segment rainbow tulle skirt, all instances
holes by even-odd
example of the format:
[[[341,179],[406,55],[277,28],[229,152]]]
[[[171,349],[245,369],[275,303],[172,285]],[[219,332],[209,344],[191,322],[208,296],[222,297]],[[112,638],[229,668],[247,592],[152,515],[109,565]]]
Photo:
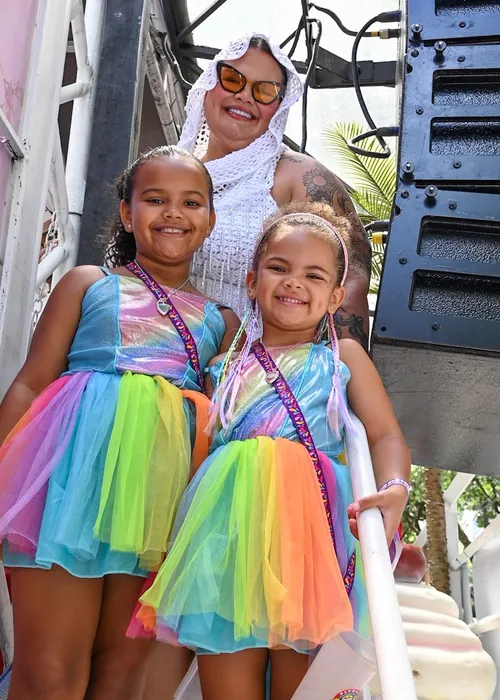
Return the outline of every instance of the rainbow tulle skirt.
[[[189,480],[193,441],[200,459],[209,444],[203,445],[203,425],[199,425],[198,440],[194,429],[196,413],[206,417],[208,402],[201,394],[183,392],[162,378],[127,372],[123,375],[94,372],[80,372],[59,378],[41,394],[7,438],[0,450],[0,539],[4,540],[4,563],[9,566],[31,566],[48,568],[57,563],[75,576],[96,577],[112,573],[144,574],[157,569],[167,549],[178,504]]]
[[[292,648],[298,651],[310,651],[343,631],[357,627],[366,610],[362,570],[352,564],[355,559],[355,544],[348,527],[347,506],[352,499],[348,468],[321,455],[334,520],[335,548],[333,542],[315,470],[306,450],[301,444],[287,440],[259,437],[230,443],[218,449],[207,459],[190,484],[180,505],[174,530],[174,542],[161,568],[143,594],[128,631],[129,636],[155,635],[159,640],[191,647],[201,653],[228,653],[255,647]],[[350,583],[346,588],[346,575],[351,564]]]

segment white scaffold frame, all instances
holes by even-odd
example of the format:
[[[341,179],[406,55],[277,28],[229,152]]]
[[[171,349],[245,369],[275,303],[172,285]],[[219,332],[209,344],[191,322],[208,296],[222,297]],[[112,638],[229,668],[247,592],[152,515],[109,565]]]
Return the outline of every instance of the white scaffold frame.
[[[0,356],[3,360],[0,378],[0,398],[4,393],[25,359],[31,336],[35,291],[52,276],[54,284],[64,272],[75,264],[85,189],[95,96],[95,86],[99,62],[106,5],[106,0],[87,0],[85,14],[82,0],[42,0],[39,5],[21,126],[17,133],[0,110],[0,147],[7,147],[13,156],[5,237],[5,252],[0,282]],[[0,563],[0,649],[6,667],[13,661],[13,636],[12,613],[3,567]],[[43,220],[48,200],[52,203],[54,213],[53,222],[59,236],[57,243],[43,259],[39,261]],[[63,160],[58,124],[59,105],[74,100],[66,166]],[[61,88],[71,23],[77,67],[76,83]]]
[[[18,133],[9,133],[5,115],[0,114],[0,132],[8,143],[4,143],[15,157],[10,178],[10,192],[5,232],[5,251],[0,282],[0,356],[2,360],[2,372],[0,378],[0,398],[4,394],[25,359],[31,336],[35,292],[52,276],[53,284],[75,263],[83,204],[91,134],[96,82],[106,6],[105,0],[87,0],[85,14],[82,0],[42,0],[39,5],[22,120]],[[39,262],[42,227],[48,199],[52,201],[56,212],[58,236],[57,244]],[[59,105],[69,101],[74,101],[66,165],[63,161],[58,125]],[[71,23],[77,67],[76,83],[61,88]]]

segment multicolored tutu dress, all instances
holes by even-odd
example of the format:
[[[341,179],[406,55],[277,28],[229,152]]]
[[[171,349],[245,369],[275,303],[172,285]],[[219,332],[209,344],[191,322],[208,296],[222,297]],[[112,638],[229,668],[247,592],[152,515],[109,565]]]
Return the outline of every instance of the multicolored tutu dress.
[[[208,439],[204,431],[208,414],[208,400],[201,394],[200,375],[209,360],[218,353],[226,325],[217,305],[201,297],[181,291],[175,294],[176,326],[169,315],[159,312],[156,298],[140,278],[112,274],[103,267],[104,277],[89,287],[83,299],[81,319],[68,356],[68,370],[45,389],[9,435],[0,450],[0,540],[4,539],[3,560],[7,566],[50,568],[55,563],[77,577],[96,577],[119,573],[146,576],[148,571],[157,569],[167,549],[178,504],[187,484],[193,461],[200,463],[208,453]],[[189,353],[197,353],[196,371]]]
[[[178,509],[173,544],[151,587],[142,594],[136,616],[146,631],[154,631],[159,640],[191,647],[199,653],[229,653],[256,647],[287,648],[309,653],[337,634],[354,628],[362,634],[368,634],[368,621],[363,574],[356,541],[349,530],[347,508],[353,499],[348,468],[339,459],[344,447],[343,425],[336,437],[327,420],[326,409],[332,385],[334,355],[328,346],[311,343],[291,349],[273,348],[273,367],[265,367],[255,354],[250,354],[244,366],[241,384],[228,425],[216,433],[209,456],[192,479]],[[340,362],[340,385],[344,394],[350,375],[348,368]],[[288,394],[281,396],[274,384],[278,373]],[[221,368],[220,362],[210,369],[214,383]]]

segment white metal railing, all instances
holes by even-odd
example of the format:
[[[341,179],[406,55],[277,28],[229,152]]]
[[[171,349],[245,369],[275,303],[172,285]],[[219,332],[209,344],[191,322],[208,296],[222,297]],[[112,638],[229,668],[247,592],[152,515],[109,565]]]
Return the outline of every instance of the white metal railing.
[[[459,607],[464,620],[476,635],[481,636],[500,628],[500,611],[494,612],[478,620],[474,620],[471,597],[471,584],[469,578],[469,564],[475,555],[479,552],[488,544],[500,538],[500,515],[493,520],[471,543],[460,552],[458,544],[459,540],[458,531],[457,502],[475,478],[474,474],[457,473],[443,495],[445,508],[448,558],[452,588],[452,594]],[[415,542],[419,546],[423,547],[427,540],[427,530],[425,525]],[[453,586],[454,580],[459,582],[459,588]],[[496,581],[491,583],[496,587]]]
[[[85,14],[82,0],[48,0],[40,3],[30,64],[27,92],[20,129],[16,133],[0,109],[0,141],[9,148],[14,160],[11,176],[14,183],[8,223],[5,233],[6,245],[0,292],[0,355],[2,359],[2,374],[0,382],[0,397],[4,393],[24,359],[30,339],[33,319],[38,318],[46,300],[49,280],[54,284],[65,271],[75,264],[85,189],[95,96],[95,90],[106,4],[105,0],[87,0]],[[0,646],[5,663],[10,664],[13,655],[12,616],[3,568],[0,564]],[[66,166],[64,162],[58,126],[59,105],[74,100]],[[70,24],[72,31],[77,71],[76,82],[61,88]],[[45,251],[40,260],[42,223],[48,206],[52,214]]]
[[[383,700],[417,700],[392,568],[390,560],[382,518],[379,509],[366,510],[357,517],[371,623],[381,691]],[[355,499],[372,494],[376,491],[376,486],[368,444],[364,427],[360,421],[353,416],[356,434],[347,434],[346,443],[347,455]],[[370,697],[367,690],[364,697]]]
[[[58,245],[49,252],[46,258],[40,261],[38,268],[37,285],[41,285],[53,274],[53,285],[76,263],[85,190],[85,185],[92,129],[95,98],[95,85],[97,78],[105,4],[100,0],[88,0],[84,14],[82,0],[76,0],[71,23],[73,38],[73,49],[76,57],[77,71],[76,82],[61,89],[60,104],[74,99],[72,121],[65,167],[60,143],[60,139],[56,139],[52,166],[50,191],[54,200],[54,207],[57,214],[58,235]]]
[[[25,359],[33,327],[43,310],[51,289],[65,272],[76,264],[94,112],[95,93],[106,4],[106,0],[87,0],[84,11],[82,0],[42,0],[39,5],[22,120],[17,133],[0,108],[0,147],[7,147],[12,156],[10,206],[5,234],[6,246],[0,282],[0,355],[2,359],[2,372],[0,376],[0,399]],[[147,74],[167,143],[176,143],[184,118],[184,97],[162,50],[161,38],[167,32],[159,0],[151,0],[151,25],[147,48]],[[11,613],[3,572],[0,568],[0,646],[8,662],[12,657]],[[73,101],[72,116],[66,163],[63,158],[57,117],[60,105]],[[61,87],[67,51],[75,54],[77,70],[75,82]],[[52,216],[41,256],[42,223],[48,213]],[[68,42],[70,25],[73,40]]]
[[[20,137],[10,122],[2,108],[0,106],[0,143],[4,145],[14,159],[26,158],[26,151],[24,146]]]
[[[0,561],[0,648],[4,665],[7,667],[12,663],[13,655],[13,628],[12,609],[10,604],[9,593],[2,563]],[[0,676],[2,670],[0,666]]]

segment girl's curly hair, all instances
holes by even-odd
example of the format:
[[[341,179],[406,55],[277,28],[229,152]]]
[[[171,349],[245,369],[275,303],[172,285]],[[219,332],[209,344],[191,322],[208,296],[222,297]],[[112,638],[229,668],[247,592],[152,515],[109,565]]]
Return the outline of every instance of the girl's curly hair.
[[[115,183],[118,200],[130,204],[136,175],[139,169],[145,162],[159,157],[178,158],[183,159],[195,164],[202,172],[206,178],[209,190],[209,201],[210,211],[214,209],[213,196],[213,185],[211,177],[205,165],[197,158],[186,150],[177,146],[167,145],[149,149],[141,154],[128,168],[124,170]],[[126,230],[119,214],[117,212],[104,239],[106,251],[106,263],[111,267],[119,267],[125,265],[134,260],[136,253],[136,246],[133,232]]]
[[[261,260],[270,243],[279,233],[284,226],[291,226],[295,227],[306,226],[310,229],[312,235],[316,235],[330,245],[336,254],[338,280],[342,279],[346,262],[342,253],[341,245],[328,226],[324,226],[309,215],[319,217],[336,230],[343,240],[349,254],[351,242],[350,224],[347,218],[336,215],[332,207],[325,203],[305,201],[289,203],[283,206],[266,220],[263,227],[263,232],[256,245],[254,253],[252,266],[253,270],[257,270]],[[282,217],[294,214],[294,218],[281,221]]]

